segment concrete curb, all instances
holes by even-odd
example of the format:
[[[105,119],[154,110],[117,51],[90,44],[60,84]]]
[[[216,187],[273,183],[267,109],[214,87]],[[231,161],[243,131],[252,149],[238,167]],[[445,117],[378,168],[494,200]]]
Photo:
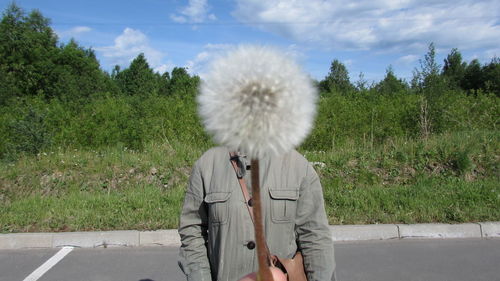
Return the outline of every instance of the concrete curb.
[[[404,239],[409,238],[423,238],[427,239],[432,238],[476,238],[483,237],[481,230],[481,225],[474,223],[468,223],[466,224],[453,225],[451,224],[426,224],[404,225],[397,225],[399,229],[400,234],[400,238]]]
[[[399,233],[397,225],[391,224],[379,224],[375,225],[340,225],[330,226],[332,235],[334,241],[347,241],[370,240],[374,240],[399,239]]]
[[[83,232],[51,233],[24,233],[0,234],[0,250],[31,248],[57,248],[67,246],[71,246],[84,248],[109,247],[165,246],[180,246],[180,239],[176,230],[141,231],[129,230],[123,231]],[[354,241],[400,239],[429,239],[468,238],[500,238],[500,222],[482,222],[480,223],[452,224],[388,224],[366,225],[338,225],[330,227],[334,241]]]

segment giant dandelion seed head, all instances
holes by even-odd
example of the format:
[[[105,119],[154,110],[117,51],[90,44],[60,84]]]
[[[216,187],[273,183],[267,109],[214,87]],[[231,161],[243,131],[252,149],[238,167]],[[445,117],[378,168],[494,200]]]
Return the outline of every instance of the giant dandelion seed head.
[[[258,159],[268,154],[282,154],[292,149],[301,143],[311,130],[315,114],[315,106],[317,94],[310,78],[301,70],[299,66],[287,57],[283,53],[268,47],[254,46],[241,46],[225,56],[214,61],[209,72],[201,84],[198,98],[199,112],[207,131],[212,134],[216,142],[234,151],[244,151],[253,159]]]

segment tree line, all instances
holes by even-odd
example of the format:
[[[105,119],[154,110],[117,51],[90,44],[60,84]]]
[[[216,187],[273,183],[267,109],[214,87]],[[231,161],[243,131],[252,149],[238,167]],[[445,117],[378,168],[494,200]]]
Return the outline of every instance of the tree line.
[[[353,83],[350,80],[348,71],[346,67],[343,63],[336,59],[331,63],[330,70],[327,76],[322,80],[318,82],[318,86],[322,93],[333,93],[346,94],[369,91],[373,94],[381,94],[392,95],[402,93],[424,93],[426,88],[439,86],[439,90],[452,90],[461,91],[471,94],[476,94],[482,92],[493,93],[500,97],[500,59],[497,57],[492,58],[490,62],[482,65],[477,58],[469,62],[464,61],[460,52],[457,48],[453,48],[444,60],[442,67],[436,60],[435,47],[432,42],[428,48],[423,60],[419,60],[420,67],[414,69],[412,79],[410,82],[397,78],[391,65],[387,68],[384,78],[380,81],[376,83],[369,83],[364,78],[363,72],[359,74],[359,80]]]
[[[0,139],[0,159],[16,158],[21,153],[35,154],[55,147],[73,147],[96,148],[104,146],[119,145],[134,149],[141,149],[144,143],[151,140],[178,141],[193,145],[210,145],[210,137],[204,133],[197,115],[195,98],[200,78],[189,74],[185,68],[175,67],[171,72],[157,73],[149,65],[143,53],[139,54],[124,70],[117,66],[109,73],[102,70],[93,50],[81,46],[74,40],[61,44],[50,26],[50,20],[36,10],[27,13],[15,4],[11,4],[4,12],[0,24]],[[498,102],[500,95],[500,60],[495,58],[485,65],[476,60],[465,62],[456,48],[446,58],[442,67],[436,62],[434,45],[430,44],[427,52],[409,82],[397,77],[389,66],[383,79],[376,83],[368,83],[361,74],[359,80],[352,84],[345,64],[333,59],[328,76],[316,83],[321,95],[315,129],[304,145],[307,149],[328,149],[332,144],[353,139],[380,142],[392,137],[426,137],[431,134],[454,130],[481,129],[496,130],[499,115]]]
[[[492,114],[498,116],[498,99],[500,95],[500,59],[494,56],[489,63],[481,64],[476,58],[469,62],[464,61],[459,50],[455,48],[447,55],[442,66],[436,60],[435,46],[431,42],[423,59],[419,59],[419,66],[414,69],[411,81],[406,81],[396,76],[391,65],[386,70],[385,78],[376,83],[368,83],[361,72],[358,81],[351,83],[346,65],[336,59],[331,63],[330,71],[324,79],[317,82],[318,87],[323,96],[327,97],[332,95],[381,97],[386,96],[395,99],[401,95],[406,96],[410,100],[415,95],[415,102],[419,108],[413,113],[414,125],[413,135],[427,137],[431,134],[443,132],[453,126],[450,122],[445,120],[451,112],[466,104],[477,105],[479,100],[485,96],[489,97],[492,107],[487,107],[493,111],[481,111],[486,115]],[[499,118],[493,118],[489,124],[495,129]],[[455,120],[463,120],[464,116],[454,116]],[[470,129],[474,127],[470,121]],[[411,131],[409,126],[407,133]],[[459,100],[463,103],[458,105]],[[486,106],[481,109],[486,110]]]
[[[58,42],[57,36],[50,26],[50,20],[46,18],[38,11],[34,10],[27,14],[15,4],[11,4],[4,12],[0,25],[0,98],[0,105],[6,105],[12,98],[28,96],[42,96],[47,99],[56,98],[64,100],[68,100],[84,98],[105,93],[129,95],[142,95],[153,94],[168,95],[178,92],[183,94],[192,93],[199,81],[199,77],[189,75],[185,68],[176,67],[170,73],[166,72],[162,74],[153,71],[146,60],[144,54],[140,54],[133,60],[128,68],[121,70],[117,65],[110,75],[102,70],[93,50],[79,46],[77,42],[72,40],[65,44]]]

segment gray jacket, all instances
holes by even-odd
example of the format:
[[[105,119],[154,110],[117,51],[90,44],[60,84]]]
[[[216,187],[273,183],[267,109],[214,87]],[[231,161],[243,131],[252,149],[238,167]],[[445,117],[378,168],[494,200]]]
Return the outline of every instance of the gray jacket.
[[[254,229],[234,170],[229,159],[229,150],[224,147],[217,147],[206,151],[195,164],[190,177],[180,220],[179,233],[181,238],[180,259],[179,264],[189,281],[215,280],[222,281],[235,281],[247,274],[256,271],[258,266],[256,251],[253,247]],[[318,176],[307,160],[295,150],[280,157],[266,157],[259,160],[259,169],[265,233],[270,252],[281,257],[291,258],[298,248],[302,251],[308,281],[323,280],[335,280],[335,266],[333,244],[324,207],[322,189]]]

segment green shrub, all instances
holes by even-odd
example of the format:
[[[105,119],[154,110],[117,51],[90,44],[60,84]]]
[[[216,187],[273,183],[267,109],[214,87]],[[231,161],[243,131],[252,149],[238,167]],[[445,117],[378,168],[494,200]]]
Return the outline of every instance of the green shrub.
[[[46,100],[38,97],[29,97],[16,99],[10,102],[8,106],[0,107],[0,136],[3,140],[0,146],[0,158],[7,158],[23,152],[34,153],[54,147],[98,148],[117,145],[134,149],[142,149],[147,142],[158,140],[183,143],[200,147],[212,145],[211,138],[205,132],[198,116],[195,95],[159,95],[131,96],[102,94],[83,99],[63,100],[55,99]],[[358,95],[332,95],[321,97],[318,103],[318,111],[313,130],[300,148],[308,150],[326,150],[347,146],[373,147],[400,138],[418,138],[421,134],[420,120],[422,96],[413,94],[378,95],[369,92]],[[443,133],[450,132],[478,130],[496,130],[500,115],[499,98],[492,94],[483,94],[473,96],[457,91],[442,97],[446,102],[446,106],[441,109],[441,121]]]
[[[416,135],[418,119],[414,117],[418,110],[418,96],[414,95],[400,94],[392,96],[382,95],[360,95],[351,96],[337,95],[332,95],[320,98],[318,106],[318,113],[312,133],[306,140],[303,145],[303,149],[314,150],[325,150],[335,147],[341,146],[346,143],[351,142],[358,145],[368,145],[372,146],[391,138]]]
[[[29,98],[17,99],[13,106],[7,108],[3,108],[2,117],[2,125],[0,128],[0,135],[3,141],[0,150],[1,156],[11,158],[15,155],[20,153],[35,154],[49,147],[52,143],[52,134],[47,123],[47,116],[49,111],[42,99],[38,97],[27,97]]]

